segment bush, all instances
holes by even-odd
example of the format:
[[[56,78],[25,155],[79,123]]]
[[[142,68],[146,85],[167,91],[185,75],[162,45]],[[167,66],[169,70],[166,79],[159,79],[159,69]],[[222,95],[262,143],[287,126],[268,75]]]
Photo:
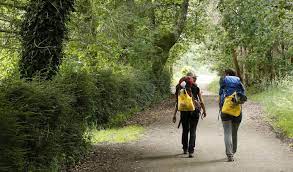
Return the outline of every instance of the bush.
[[[153,84],[154,82],[155,89],[154,87],[155,93],[154,102],[157,102],[170,96],[171,92],[171,73],[169,71],[165,70],[160,74],[162,75],[158,78],[157,79],[154,75],[150,76],[151,78]]]
[[[59,171],[62,166],[65,167],[79,160],[80,157],[88,151],[90,138],[87,133],[93,126],[100,128],[119,125],[133,113],[149,105],[155,100],[164,97],[163,95],[169,93],[169,88],[168,75],[162,76],[160,91],[155,91],[156,89],[152,81],[146,73],[129,68],[115,70],[109,69],[101,69],[90,73],[84,70],[65,70],[51,81],[42,81],[34,78],[31,82],[26,82],[18,79],[14,79],[2,81],[0,89],[0,149],[1,153],[0,162],[0,171]]]
[[[87,141],[83,136],[86,128],[83,113],[77,111],[73,108],[74,102],[73,96],[64,94],[57,84],[51,81],[43,82],[34,81],[29,83],[17,81],[8,81],[2,84],[0,97],[1,101],[1,123],[6,124],[1,126],[5,132],[1,134],[1,139],[6,141],[0,143],[0,148],[4,155],[8,157],[3,162],[1,158],[1,166],[2,170],[11,169],[22,171],[26,170],[31,171],[41,171],[46,170],[51,171],[63,163],[67,163],[73,157],[80,156],[84,151],[87,145]],[[16,156],[8,156],[16,153]]]
[[[110,69],[104,69],[98,71],[94,73],[92,78],[95,78],[96,82],[96,91],[91,95],[94,95],[94,104],[96,112],[95,112],[97,120],[97,125],[104,127],[106,127],[102,124],[107,124],[110,120],[110,119],[117,115],[122,113],[127,114],[143,108],[144,107],[149,105],[153,102],[155,95],[155,88],[154,86],[145,75],[140,72],[134,70],[128,69],[124,69],[120,71],[114,71]]]
[[[292,117],[293,109],[293,99],[292,95],[293,91],[293,78],[291,77],[285,77],[285,78],[277,80],[271,85],[265,88],[263,88],[263,91],[253,95],[252,96],[253,99],[262,103],[269,114],[269,116],[271,123],[275,130],[279,131],[287,137],[292,138],[293,138],[293,115]]]

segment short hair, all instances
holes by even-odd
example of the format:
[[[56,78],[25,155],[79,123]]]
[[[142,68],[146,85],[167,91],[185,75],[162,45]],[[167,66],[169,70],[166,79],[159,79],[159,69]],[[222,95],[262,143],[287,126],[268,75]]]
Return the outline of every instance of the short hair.
[[[232,69],[231,68],[227,69],[224,71],[225,75],[234,76],[236,76],[236,72]]]
[[[194,77],[195,76],[194,73],[190,72],[189,72],[185,75],[187,76]]]

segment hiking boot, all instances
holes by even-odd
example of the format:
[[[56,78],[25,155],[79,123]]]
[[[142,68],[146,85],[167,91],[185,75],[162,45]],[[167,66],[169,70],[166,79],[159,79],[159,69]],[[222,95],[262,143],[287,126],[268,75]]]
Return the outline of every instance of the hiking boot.
[[[193,158],[194,157],[193,153],[189,153],[189,158]]]
[[[233,156],[228,156],[227,159],[228,162],[233,162],[234,160]]]

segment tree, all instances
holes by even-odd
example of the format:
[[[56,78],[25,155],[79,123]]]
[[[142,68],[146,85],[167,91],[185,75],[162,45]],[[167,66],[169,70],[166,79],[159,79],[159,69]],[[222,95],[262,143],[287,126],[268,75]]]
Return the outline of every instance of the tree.
[[[65,38],[66,34],[66,23],[69,18],[69,14],[73,9],[74,4],[74,0],[65,0],[61,1],[57,0],[49,0],[43,1],[31,0],[28,5],[24,19],[22,23],[21,28],[22,53],[20,61],[20,73],[22,78],[31,78],[38,75],[45,79],[51,79],[56,73],[63,57],[62,49],[63,47],[62,43]]]
[[[181,4],[180,3],[179,13],[174,25],[169,28],[168,30],[164,30],[164,33],[156,35],[154,44],[156,47],[156,52],[154,53],[154,57],[152,66],[153,72],[156,78],[159,78],[164,67],[169,57],[169,53],[171,49],[179,39],[181,34],[183,31],[186,22],[188,10],[189,2],[189,0],[183,0]],[[152,21],[156,21],[155,15],[153,13],[152,17],[153,15]],[[155,22],[154,24],[153,22],[154,28],[158,27]]]
[[[132,66],[139,69],[148,70],[150,69],[155,76],[155,78],[159,78],[169,58],[169,53],[172,48],[178,41],[184,29],[186,23],[189,4],[189,0],[175,1],[164,1],[160,0],[154,1],[147,0],[135,1],[131,0],[123,1],[94,2],[81,0],[78,3],[78,10],[82,12],[77,14],[74,19],[75,25],[70,29],[75,30],[71,36],[73,38],[70,44],[80,47],[85,47],[85,51],[89,50],[97,57],[106,59],[112,62],[116,62]],[[80,44],[79,40],[90,40],[88,39],[83,39],[88,37],[89,31],[85,32],[86,28],[91,28],[93,22],[87,22],[85,16],[95,16],[94,26],[96,29],[96,34],[90,37],[94,39],[88,44]],[[89,6],[85,4],[91,4],[89,9],[84,13],[80,9],[84,6]],[[96,59],[87,59],[86,61],[93,61]],[[93,53],[96,50],[98,53]],[[94,65],[96,63],[90,63]],[[87,57],[86,53],[84,56]]]
[[[220,62],[214,61],[219,67],[222,62],[228,62],[221,66],[229,67],[233,64],[239,76],[242,77],[246,84],[249,85],[265,81],[271,81],[278,77],[288,74],[293,69],[290,66],[290,48],[292,45],[292,28],[292,22],[290,22],[290,16],[292,12],[289,8],[290,4],[283,0],[273,1],[259,0],[261,1],[245,0],[220,0],[217,7],[220,13],[220,21],[214,25],[219,28],[220,32],[215,32],[214,38],[218,39],[214,47],[219,50]]]

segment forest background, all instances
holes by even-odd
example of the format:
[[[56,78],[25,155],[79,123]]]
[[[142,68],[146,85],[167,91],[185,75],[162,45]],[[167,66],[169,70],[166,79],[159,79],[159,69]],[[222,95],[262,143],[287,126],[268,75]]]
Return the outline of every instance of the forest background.
[[[40,171],[44,170],[57,171],[78,161],[90,148],[91,130],[118,127],[129,116],[170,96],[170,86],[178,81],[179,77],[191,70],[197,73],[206,74],[213,72],[221,76],[225,68],[234,68],[242,80],[252,98],[263,103],[267,108],[272,125],[287,138],[293,138],[293,95],[293,49],[292,45],[293,35],[293,22],[292,2],[284,0],[158,0],[109,0],[105,1],[81,0],[1,0],[0,5],[0,150],[0,171]],[[219,81],[214,81],[209,87],[215,90]]]

